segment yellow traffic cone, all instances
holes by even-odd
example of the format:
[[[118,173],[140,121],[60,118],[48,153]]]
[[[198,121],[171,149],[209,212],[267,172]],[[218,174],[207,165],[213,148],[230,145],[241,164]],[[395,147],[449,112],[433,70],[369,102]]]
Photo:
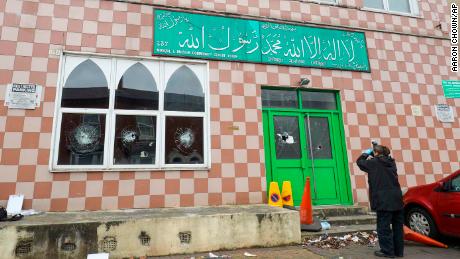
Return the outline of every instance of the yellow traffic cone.
[[[294,206],[293,201],[292,193],[291,182],[289,181],[283,181],[281,197],[282,197],[282,203],[283,205]]]
[[[279,187],[277,182],[272,182],[270,183],[269,194],[268,205],[273,206],[282,207],[283,205],[283,204],[280,193]]]

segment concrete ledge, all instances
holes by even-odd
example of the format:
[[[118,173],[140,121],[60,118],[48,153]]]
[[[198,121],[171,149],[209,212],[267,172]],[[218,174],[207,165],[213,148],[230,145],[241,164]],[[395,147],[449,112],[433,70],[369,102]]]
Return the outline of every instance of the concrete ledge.
[[[224,249],[232,249],[257,246],[266,247],[300,243],[301,237],[298,212],[264,205],[249,205],[245,206],[232,206],[156,209],[84,212],[50,213],[27,217],[18,222],[0,222],[0,253],[3,258],[86,258],[87,253],[110,252],[110,258],[123,258],[133,256],[152,256],[199,252]]]

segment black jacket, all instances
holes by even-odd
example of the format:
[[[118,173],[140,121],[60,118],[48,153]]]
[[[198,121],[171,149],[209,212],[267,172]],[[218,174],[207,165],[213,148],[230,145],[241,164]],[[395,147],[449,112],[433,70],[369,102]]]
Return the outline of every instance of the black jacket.
[[[403,206],[402,195],[401,189],[398,180],[396,164],[394,159],[388,156],[381,156],[368,159],[368,154],[363,154],[357,159],[357,164],[360,169],[368,174],[369,193],[370,198],[371,210],[376,211],[393,211],[402,210]]]

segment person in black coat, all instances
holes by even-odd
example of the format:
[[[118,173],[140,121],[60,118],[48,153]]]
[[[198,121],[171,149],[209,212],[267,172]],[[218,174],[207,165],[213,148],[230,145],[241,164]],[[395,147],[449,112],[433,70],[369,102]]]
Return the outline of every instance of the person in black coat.
[[[369,194],[371,210],[377,212],[377,231],[380,247],[380,251],[375,251],[375,255],[381,257],[403,257],[404,247],[404,239],[403,227],[404,219],[402,193],[398,179],[395,160],[390,155],[390,151],[387,147],[379,145],[375,145],[373,149],[366,150],[357,160],[357,164],[360,169],[368,174]]]

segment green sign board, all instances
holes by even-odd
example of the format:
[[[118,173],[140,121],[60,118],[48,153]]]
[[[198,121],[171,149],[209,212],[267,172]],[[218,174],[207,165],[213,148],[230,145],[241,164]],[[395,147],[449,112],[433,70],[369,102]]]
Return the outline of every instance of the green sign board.
[[[460,81],[456,80],[442,80],[442,84],[444,92],[445,97],[448,98],[460,98]]]
[[[175,56],[248,62],[286,65],[360,71],[370,71],[364,33],[275,23],[223,17],[162,10],[155,10],[154,48],[153,53],[157,55]]]

